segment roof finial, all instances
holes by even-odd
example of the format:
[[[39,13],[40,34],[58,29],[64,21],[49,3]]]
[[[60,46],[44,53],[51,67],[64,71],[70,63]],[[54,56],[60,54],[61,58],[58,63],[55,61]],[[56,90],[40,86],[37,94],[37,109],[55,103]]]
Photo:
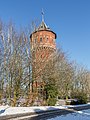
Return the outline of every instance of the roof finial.
[[[41,11],[42,17],[42,22],[44,22],[44,16],[43,7],[42,9],[42,13]]]

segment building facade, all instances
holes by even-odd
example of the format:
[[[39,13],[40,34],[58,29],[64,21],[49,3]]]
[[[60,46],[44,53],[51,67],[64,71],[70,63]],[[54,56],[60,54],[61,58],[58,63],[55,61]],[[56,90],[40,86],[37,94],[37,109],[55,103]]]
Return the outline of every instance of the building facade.
[[[48,60],[49,58],[56,49],[56,33],[54,33],[50,28],[49,29],[42,18],[42,21],[38,28],[35,28],[37,29],[33,32],[32,33],[30,36],[30,42],[32,57],[32,71],[33,75],[32,73],[33,78],[32,76],[33,80],[33,90],[35,87],[35,90],[39,93],[41,93],[44,85],[44,84],[42,76],[44,67],[45,69],[45,64]]]

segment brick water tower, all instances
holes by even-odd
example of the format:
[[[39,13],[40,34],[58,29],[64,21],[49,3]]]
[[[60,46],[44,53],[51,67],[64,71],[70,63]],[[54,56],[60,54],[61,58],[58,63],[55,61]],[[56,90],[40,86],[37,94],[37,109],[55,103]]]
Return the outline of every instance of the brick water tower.
[[[37,88],[39,93],[43,87],[43,85],[42,72],[45,66],[45,63],[51,55],[56,49],[56,33],[55,33],[45,24],[44,20],[44,16],[42,13],[42,19],[41,23],[34,31],[30,36],[30,43],[32,55],[32,69],[33,75],[32,73],[33,79],[33,90],[35,86],[36,90]]]

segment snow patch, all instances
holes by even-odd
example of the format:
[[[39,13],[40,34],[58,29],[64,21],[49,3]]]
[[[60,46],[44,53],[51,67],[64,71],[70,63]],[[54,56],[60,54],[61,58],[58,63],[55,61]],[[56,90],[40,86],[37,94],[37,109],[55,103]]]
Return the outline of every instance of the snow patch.
[[[7,105],[8,106],[0,106],[0,116],[11,115],[16,114],[20,114],[23,113],[21,114],[26,113],[36,113],[40,111],[45,111],[52,110],[63,109],[67,109],[71,107],[75,107],[86,106],[86,104],[82,105],[78,105],[74,106],[67,105],[69,106],[40,106],[26,107],[11,107]],[[84,113],[81,111],[76,111],[76,113],[81,114],[83,114],[90,115],[90,113]]]
[[[4,106],[0,106],[0,116],[7,115],[17,114],[24,113],[35,113],[41,111],[53,110],[60,109],[65,109],[65,107],[61,106],[41,106],[40,108],[40,106],[26,107],[14,107]]]

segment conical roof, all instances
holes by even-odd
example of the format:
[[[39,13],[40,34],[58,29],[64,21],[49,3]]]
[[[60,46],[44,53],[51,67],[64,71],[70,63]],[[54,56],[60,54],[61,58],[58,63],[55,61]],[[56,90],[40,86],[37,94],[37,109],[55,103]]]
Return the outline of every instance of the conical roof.
[[[50,30],[50,28],[46,25],[44,21],[42,21],[38,28],[37,27],[36,31],[43,30]]]
[[[38,27],[34,30],[30,36],[31,39],[32,34],[37,32],[40,31],[45,31],[43,30],[48,31],[49,31],[55,34],[55,39],[56,37],[56,33],[55,33],[45,24],[44,19],[39,26],[40,27]]]

